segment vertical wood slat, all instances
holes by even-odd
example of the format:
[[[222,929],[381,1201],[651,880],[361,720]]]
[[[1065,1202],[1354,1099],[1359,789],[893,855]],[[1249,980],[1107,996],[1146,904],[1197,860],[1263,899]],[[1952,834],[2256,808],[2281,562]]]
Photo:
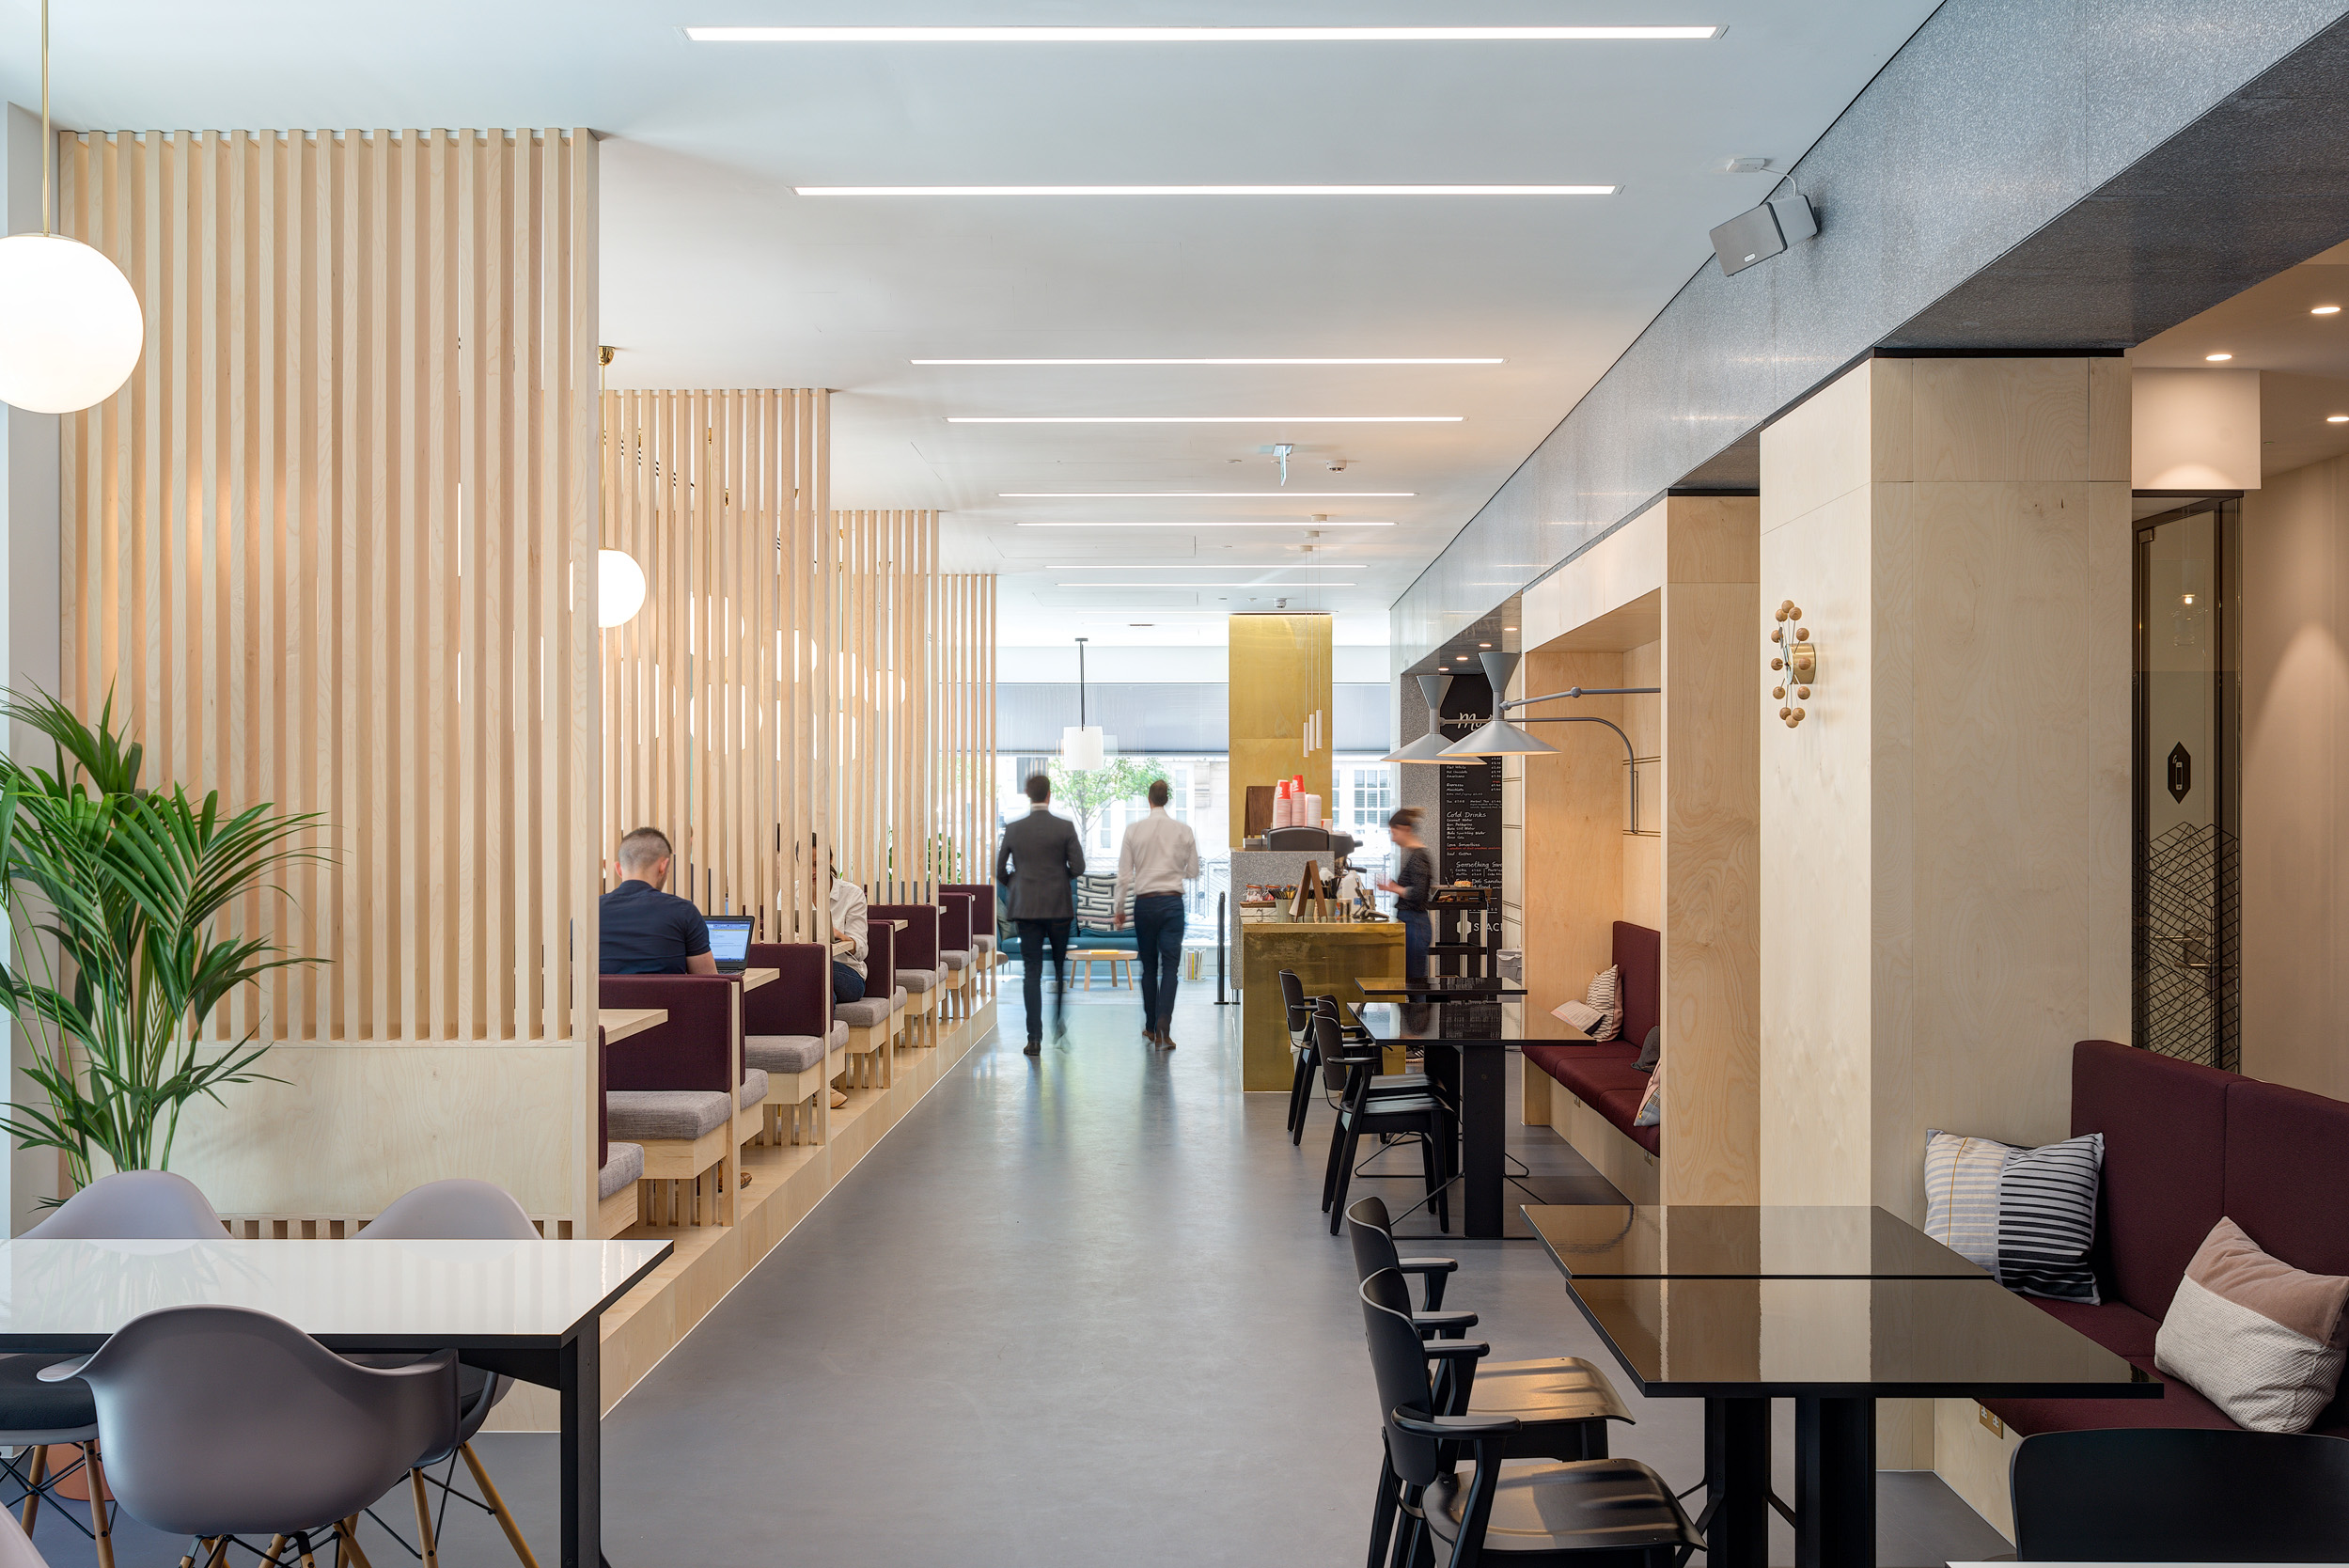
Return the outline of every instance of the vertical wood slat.
[[[217,1021],[270,1039],[399,1042],[575,1038],[594,968],[593,849],[580,829],[596,821],[593,619],[572,587],[592,561],[595,149],[586,132],[531,131],[61,134],[60,227],[116,259],[137,290],[150,329],[141,363],[122,392],[62,422],[62,698],[93,716],[109,693],[148,750],[149,780],[222,791],[225,803],[325,811],[333,865],[287,877],[292,900],[249,900],[229,919],[331,966],[272,976]]]
[[[619,391],[603,393],[603,547],[628,552],[647,574],[647,601],[635,619],[603,633],[605,790],[597,854],[607,858],[622,835],[639,825],[661,827],[678,853],[671,887],[714,913],[750,913],[767,939],[815,939],[822,927],[822,886],[812,869],[830,811],[813,790],[815,758],[835,709],[815,683],[833,635],[818,519],[827,515],[827,394],[809,390],[745,391]]]

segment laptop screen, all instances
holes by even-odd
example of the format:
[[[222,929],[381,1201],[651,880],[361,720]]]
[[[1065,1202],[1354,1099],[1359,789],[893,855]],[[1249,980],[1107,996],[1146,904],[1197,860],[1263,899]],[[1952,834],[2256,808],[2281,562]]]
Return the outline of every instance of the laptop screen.
[[[712,944],[711,950],[720,968],[740,967],[744,964],[752,936],[753,921],[750,917],[711,917],[706,920]]]

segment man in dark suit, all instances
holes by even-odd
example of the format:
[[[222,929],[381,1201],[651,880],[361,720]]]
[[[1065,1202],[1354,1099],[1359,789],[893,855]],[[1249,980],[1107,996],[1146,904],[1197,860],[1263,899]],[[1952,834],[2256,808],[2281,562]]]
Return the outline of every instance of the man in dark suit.
[[[1010,917],[1017,925],[1023,966],[1027,1041],[1025,1053],[1033,1057],[1041,1053],[1042,1020],[1041,974],[1044,950],[1049,946],[1055,976],[1056,1038],[1064,1033],[1065,957],[1075,911],[1072,883],[1085,871],[1086,860],[1074,824],[1049,811],[1050,781],[1040,773],[1027,778],[1025,790],[1032,805],[1026,816],[1004,826],[995,869],[996,881],[1005,888]]]

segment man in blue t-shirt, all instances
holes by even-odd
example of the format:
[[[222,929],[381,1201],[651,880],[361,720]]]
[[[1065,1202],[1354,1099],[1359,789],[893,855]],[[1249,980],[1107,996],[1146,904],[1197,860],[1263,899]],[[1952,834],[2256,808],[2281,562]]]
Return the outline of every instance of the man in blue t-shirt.
[[[691,901],[662,891],[670,872],[673,852],[666,835],[649,825],[630,832],[620,840],[616,858],[622,880],[600,900],[600,969],[606,974],[715,974],[717,970],[706,920]]]

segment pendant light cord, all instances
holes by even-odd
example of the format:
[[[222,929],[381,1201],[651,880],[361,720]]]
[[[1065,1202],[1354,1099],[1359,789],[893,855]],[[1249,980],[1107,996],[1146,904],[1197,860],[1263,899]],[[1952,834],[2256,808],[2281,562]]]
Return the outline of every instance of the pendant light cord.
[[[51,133],[50,86],[50,20],[49,0],[41,0],[41,38],[40,41],[41,94],[42,216],[44,238],[54,235],[52,194],[52,162],[54,155],[54,144]]]

